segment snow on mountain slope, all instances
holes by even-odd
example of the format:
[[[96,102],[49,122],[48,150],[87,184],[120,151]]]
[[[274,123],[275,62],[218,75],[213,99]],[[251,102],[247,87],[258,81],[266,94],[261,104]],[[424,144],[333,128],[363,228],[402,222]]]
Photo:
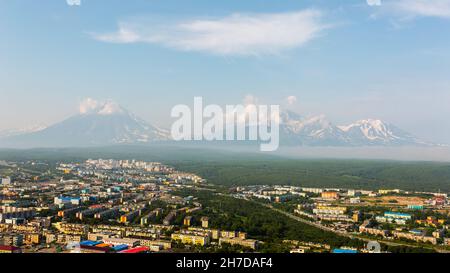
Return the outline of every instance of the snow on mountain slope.
[[[282,134],[281,139],[291,144],[295,144],[309,146],[372,146],[379,145],[384,146],[407,145],[420,146],[433,144],[421,140],[402,130],[393,125],[380,120],[370,119],[358,121],[349,125],[341,126],[336,126],[332,123],[323,115],[308,118],[304,118],[297,114],[292,112],[284,112],[281,116],[281,130]]]
[[[3,143],[10,144],[7,146],[32,147],[54,147],[89,146],[119,144],[146,143],[153,141],[164,140],[169,139],[169,132],[153,126],[144,121],[112,101],[108,101],[104,103],[88,109],[80,110],[80,114],[71,117],[61,122],[48,127],[43,130],[36,132],[19,135],[3,139]]]
[[[35,147],[71,147],[122,144],[150,143],[156,141],[171,140],[170,132],[153,126],[136,116],[113,101],[99,102],[87,99],[80,107],[80,113],[54,125],[34,131],[0,137],[0,147],[18,147],[22,148]],[[303,146],[346,146],[350,147],[367,146],[432,146],[436,145],[421,140],[389,123],[374,119],[361,120],[348,125],[336,126],[323,115],[309,117],[305,117],[293,112],[285,111],[280,113],[280,145]]]
[[[423,141],[421,141],[415,137],[391,124],[375,119],[368,119],[366,120],[361,120],[346,126],[339,126],[340,129],[347,134],[352,141],[356,144],[368,144],[393,145],[397,144],[399,145],[412,144],[416,144],[418,145],[427,144]]]

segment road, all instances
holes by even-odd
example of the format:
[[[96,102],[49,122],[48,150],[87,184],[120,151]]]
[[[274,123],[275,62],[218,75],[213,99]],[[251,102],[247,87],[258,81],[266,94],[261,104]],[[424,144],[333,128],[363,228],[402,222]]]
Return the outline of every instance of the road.
[[[247,201],[256,203],[274,211],[282,214],[292,219],[297,221],[317,228],[325,231],[332,232],[338,235],[346,237],[352,239],[356,239],[361,240],[367,242],[372,242],[376,240],[360,236],[348,233],[349,232],[343,232],[337,231],[333,229],[322,225],[318,223],[312,222],[307,220],[285,211],[275,208],[269,204],[264,204],[250,199],[244,198]],[[376,241],[383,244],[391,246],[403,246],[416,248],[419,246],[401,242],[394,242],[386,240],[381,240],[377,239]],[[420,246],[424,248],[432,249],[440,253],[450,253],[448,250],[437,247]],[[236,198],[235,196],[227,194],[219,194],[224,195],[229,197]]]
[[[322,224],[312,222],[282,210],[275,208],[272,205],[264,204],[262,205],[274,211],[282,214],[292,219],[297,221],[308,225],[313,226],[322,230],[332,232],[345,237],[352,239],[358,239],[367,242],[371,242],[375,240],[358,236],[344,232],[340,232],[328,227],[321,225]],[[418,246],[405,243],[401,242],[401,243],[384,240],[377,240],[377,242],[382,243],[386,245],[393,246],[401,246],[414,247],[418,247]],[[440,253],[450,253],[450,251],[443,249],[435,247],[424,247],[425,248],[433,249]]]

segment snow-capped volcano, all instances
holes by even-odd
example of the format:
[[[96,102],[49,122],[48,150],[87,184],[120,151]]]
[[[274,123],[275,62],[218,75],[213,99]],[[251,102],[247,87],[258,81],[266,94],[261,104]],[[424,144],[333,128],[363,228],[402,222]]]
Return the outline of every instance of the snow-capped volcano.
[[[357,144],[361,141],[361,144],[365,144],[369,142],[373,145],[378,144],[382,145],[405,144],[425,144],[425,142],[421,141],[415,137],[391,124],[375,119],[368,119],[366,120],[361,120],[349,125],[343,126],[339,126],[340,129],[345,132],[354,143]]]
[[[326,146],[341,145],[345,144],[345,137],[340,129],[335,126],[323,115],[304,118],[297,114],[292,112],[286,112],[281,114],[281,120],[280,129],[281,135],[280,137],[283,143],[294,145],[324,145]]]
[[[285,112],[281,114],[281,138],[283,142],[293,145],[316,146],[374,146],[378,145],[383,146],[410,145],[432,145],[415,137],[391,124],[379,120],[373,119],[361,120],[349,125],[337,126],[332,123],[323,115],[306,118],[292,112]]]
[[[112,101],[99,102],[88,98],[80,104],[79,114],[51,126],[0,137],[0,147],[17,147],[21,148],[40,147],[73,147],[124,144],[149,143],[156,141],[170,140],[170,132],[153,126],[133,114],[118,104]],[[428,146],[433,145],[419,139],[389,123],[374,119],[361,120],[348,125],[336,126],[324,115],[305,117],[293,112],[285,111],[280,113],[280,145],[303,146],[347,146],[351,147],[364,146]]]
[[[128,111],[113,101],[108,101],[103,103],[91,102],[89,106],[84,105],[80,106],[80,114],[71,117],[59,123],[55,124],[37,132],[29,133],[6,138],[0,141],[8,146],[19,147],[56,147],[89,146],[119,144],[148,143],[154,141],[169,139],[169,132],[155,127],[149,124]]]

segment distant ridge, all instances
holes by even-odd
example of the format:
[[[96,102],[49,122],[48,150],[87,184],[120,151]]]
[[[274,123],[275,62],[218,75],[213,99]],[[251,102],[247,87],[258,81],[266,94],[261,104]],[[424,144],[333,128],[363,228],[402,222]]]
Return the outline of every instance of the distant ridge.
[[[125,144],[146,144],[171,140],[169,131],[155,127],[132,113],[113,101],[107,101],[102,103],[95,102],[93,106],[80,108],[80,114],[71,117],[59,123],[46,127],[0,135],[0,147],[7,148],[86,147]],[[305,118],[298,114],[290,111],[285,111],[281,113],[280,134],[280,145],[289,146],[349,147],[380,146],[440,146],[430,142],[424,141],[408,133],[389,123],[376,119],[361,120],[348,125],[336,126],[323,115]]]
[[[310,146],[439,146],[437,145],[420,139],[404,131],[393,125],[378,119],[370,119],[357,121],[349,125],[337,126],[332,123],[323,115],[304,118],[297,114],[289,111],[281,113],[281,136],[282,142],[293,145]]]

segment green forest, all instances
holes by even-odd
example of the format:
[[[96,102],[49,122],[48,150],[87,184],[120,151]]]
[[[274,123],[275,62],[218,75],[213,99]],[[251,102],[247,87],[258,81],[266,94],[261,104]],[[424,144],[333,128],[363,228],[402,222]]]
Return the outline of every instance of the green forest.
[[[203,210],[191,214],[197,222],[202,216],[208,216],[210,221],[210,228],[229,230],[242,231],[247,232],[250,238],[256,239],[265,242],[258,251],[269,253],[279,253],[288,252],[290,248],[288,244],[283,243],[283,240],[293,240],[297,241],[318,243],[330,245],[333,248],[345,246],[349,247],[362,248],[366,245],[360,240],[347,238],[294,220],[282,214],[273,211],[256,202],[233,198],[222,194],[216,194],[210,191],[197,191],[184,189],[173,193],[182,196],[195,196],[199,202],[203,204]],[[420,253],[429,252],[434,252],[430,249],[416,248],[404,246],[389,246],[382,244],[382,250],[395,253],[416,252]]]
[[[151,146],[122,145],[109,147],[90,148],[31,149],[27,150],[0,150],[0,160],[8,160],[12,161],[31,160],[45,161],[49,163],[81,161],[92,158],[132,159],[150,161],[157,161],[171,165],[181,170],[197,173],[215,184],[228,186],[266,184],[270,185],[279,184],[322,187],[335,187],[361,189],[397,188],[405,190],[430,191],[450,191],[450,163],[428,162],[412,162],[371,160],[295,159],[257,153],[231,152],[220,150],[159,145]]]
[[[202,162],[193,161],[176,163],[177,168],[187,171],[195,172],[207,179],[211,183],[230,186],[247,185],[259,185],[263,184],[270,185],[295,185],[307,187],[333,187],[374,190],[385,188],[397,188],[405,190],[426,191],[450,191],[450,164],[446,163],[414,162],[380,161],[358,160],[309,160],[283,159],[279,158],[270,160],[248,160],[244,159],[231,161],[227,160]]]

